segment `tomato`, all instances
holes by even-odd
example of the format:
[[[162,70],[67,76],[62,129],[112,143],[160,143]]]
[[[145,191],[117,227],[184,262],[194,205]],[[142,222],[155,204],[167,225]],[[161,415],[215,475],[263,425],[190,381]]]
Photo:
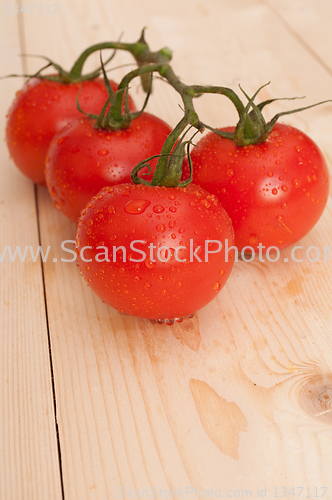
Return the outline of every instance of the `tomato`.
[[[79,218],[76,240],[76,246],[81,273],[93,291],[106,303],[126,314],[151,319],[168,319],[181,318],[191,314],[204,306],[217,296],[229,277],[234,260],[234,250],[226,251],[234,242],[234,235],[230,219],[215,197],[198,186],[192,185],[186,188],[157,187],[131,184],[123,184],[102,189],[87,205]]]
[[[232,220],[238,250],[250,247],[265,252],[270,247],[276,247],[280,250],[295,243],[307,234],[320,218],[327,202],[329,191],[329,175],[327,166],[322,154],[316,144],[304,133],[293,127],[276,123],[266,141],[260,144],[238,147],[232,140],[223,138],[212,132],[203,137],[192,150],[191,157],[193,164],[193,176],[194,182],[217,196]],[[225,128],[220,130],[232,132],[235,128]],[[243,250],[253,252],[250,248]]]
[[[33,78],[26,83],[22,90],[18,92],[10,109],[7,116],[6,138],[10,154],[18,168],[34,182],[43,185],[45,184],[45,177],[44,173],[46,153],[52,138],[58,132],[70,121],[83,115],[77,110],[76,97],[82,85],[79,97],[81,107],[85,113],[99,114],[108,96],[103,78],[84,81],[80,84],[65,84],[45,79]],[[136,109],[131,99],[129,100],[131,109]],[[110,82],[112,87],[115,91],[117,86],[114,82]]]
[[[165,140],[171,130],[170,126],[155,116],[144,112],[132,121],[128,128],[115,131],[94,128],[95,120],[86,117],[73,121],[58,134],[54,138],[49,149],[46,161],[46,177],[48,188],[56,206],[70,219],[76,222],[82,210],[90,199],[104,186],[131,182],[131,173],[136,164],[149,157],[160,153]],[[151,169],[154,170],[157,159],[150,161]],[[148,167],[141,172],[148,172]],[[149,180],[152,175],[144,177]]]

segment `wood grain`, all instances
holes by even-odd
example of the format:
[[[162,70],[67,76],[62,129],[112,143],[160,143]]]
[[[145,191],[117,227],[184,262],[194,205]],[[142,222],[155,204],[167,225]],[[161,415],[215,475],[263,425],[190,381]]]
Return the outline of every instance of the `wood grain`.
[[[298,39],[305,49],[315,57],[322,67],[324,67],[329,74],[332,74],[332,58],[330,49],[328,43],[322,43],[322,40],[329,40],[332,27],[332,7],[330,3],[324,0],[318,0],[315,2],[308,2],[304,0],[297,0],[293,2],[288,2],[285,0],[278,0],[277,4],[269,0],[265,0],[277,16],[282,19],[285,25],[292,35]]]
[[[39,246],[38,226],[34,186],[11,164],[4,140],[5,118],[10,102],[22,84],[22,80],[9,79],[0,81],[1,93],[0,109],[1,151],[0,216],[1,225],[0,238],[0,252],[3,258],[0,264],[1,273],[0,292],[1,313],[0,364],[0,386],[1,402],[0,425],[1,458],[0,475],[0,498],[11,500],[33,500],[49,498],[56,500],[61,498],[61,483],[60,479],[52,383],[41,264],[39,258],[35,263],[29,255],[23,263],[17,258],[14,263],[10,261],[9,254],[4,254],[6,246],[14,251],[18,245],[24,253],[24,247],[31,245],[34,250]],[[5,15],[3,4],[0,19],[0,28],[2,36],[1,51],[1,74],[22,73],[21,59],[17,56],[22,50],[19,44],[19,26],[17,16]]]
[[[11,499],[60,498],[60,478],[66,500],[101,500],[158,493],[186,491],[186,498],[195,498],[195,491],[220,491],[220,496],[250,491],[252,497],[281,495],[283,486],[292,499],[291,488],[304,488],[298,498],[322,493],[321,487],[329,487],[324,497],[332,499],[332,431],[331,249],[324,263],[324,247],[332,247],[332,198],[321,220],[295,251],[298,262],[292,260],[292,249],[282,250],[279,262],[238,260],[227,284],[216,299],[190,319],[170,327],[122,315],[101,302],[85,284],[68,250],[73,248],[76,227],[55,209],[45,188],[37,188],[38,219],[35,207],[33,186],[6,160],[3,168],[7,175],[0,199],[10,200],[14,189],[20,201],[9,221],[7,209],[2,212],[4,232],[0,244],[38,245],[38,220],[42,248],[50,247],[50,256],[43,266],[61,462],[61,471],[57,462],[55,426],[41,269],[34,264],[21,277],[19,264],[5,267],[4,301],[2,305],[8,333],[1,345],[5,363],[2,370],[4,395],[2,496]],[[60,4],[56,15],[22,17],[22,42],[27,53],[44,53],[67,68],[87,45],[121,37],[126,41],[135,41],[143,26],[148,26],[146,36],[153,50],[168,45],[174,50],[173,67],[185,82],[225,85],[237,89],[239,82],[250,95],[262,84],[272,81],[261,93],[261,99],[307,95],[308,104],[332,97],[329,48],[332,40],[330,8],[321,0],[312,1],[226,0],[167,2],[125,0],[121,2],[74,0]],[[293,116],[286,121],[304,130],[319,144],[331,167],[331,103]],[[197,101],[197,109],[203,120],[214,126],[233,124],[237,114],[225,99],[205,96]],[[174,125],[181,116],[178,95],[158,80],[148,109]],[[11,72],[9,55],[18,49],[18,31],[7,27],[6,72]],[[37,400],[48,408],[48,417],[33,413],[30,392],[38,376]],[[289,109],[289,101],[276,101],[266,113],[268,118],[278,111]],[[317,246],[322,257],[314,263],[308,259],[308,247]],[[36,72],[40,61],[27,58],[27,70]],[[144,101],[139,83],[131,89],[138,102]],[[128,64],[131,58],[117,53],[115,65]],[[115,70],[111,77],[119,80],[128,67]],[[31,484],[40,486],[38,493],[27,483],[32,463]],[[6,385],[5,373],[16,374],[10,385]],[[12,82],[5,89],[9,100],[13,98]],[[323,25],[322,31],[316,28],[319,19]]]

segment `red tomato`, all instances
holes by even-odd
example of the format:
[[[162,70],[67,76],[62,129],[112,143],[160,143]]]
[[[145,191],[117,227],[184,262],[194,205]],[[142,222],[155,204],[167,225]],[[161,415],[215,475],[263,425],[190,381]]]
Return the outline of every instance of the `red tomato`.
[[[45,185],[45,177],[44,173],[46,153],[52,138],[58,132],[70,121],[81,116],[76,104],[76,97],[82,85],[79,97],[80,105],[84,112],[95,114],[99,114],[108,97],[103,78],[100,78],[75,84],[65,84],[38,78],[32,78],[17,94],[7,116],[6,138],[9,151],[17,167],[34,182]],[[110,82],[114,91],[118,87],[114,82]],[[135,109],[133,102],[129,100],[131,109]]]
[[[48,188],[56,206],[70,219],[76,222],[81,211],[92,197],[100,191],[104,186],[131,182],[131,173],[136,164],[149,157],[160,153],[165,140],[171,130],[170,126],[158,118],[148,113],[142,113],[139,117],[135,118],[127,129],[112,131],[94,128],[95,121],[85,117],[72,122],[58,134],[54,138],[51,144],[46,162],[46,177]],[[150,162],[153,171],[156,165],[157,159]],[[144,177],[150,181],[152,175]],[[149,172],[146,167],[143,172]]]
[[[307,135],[293,127],[282,124],[276,124],[266,141],[262,144],[239,147],[231,140],[223,138],[212,132],[203,137],[192,150],[193,174],[194,182],[210,192],[215,194],[231,218],[235,232],[236,244],[239,250],[247,246],[257,251],[259,243],[263,253],[268,248],[273,246],[282,249],[295,243],[309,232],[319,219],[326,205],[329,193],[329,175],[326,163],[318,147]],[[234,127],[219,130],[234,131]]]
[[[93,291],[106,303],[126,314],[152,319],[168,319],[181,318],[193,313],[207,304],[218,294],[228,279],[234,260],[233,249],[226,253],[225,244],[232,246],[234,242],[234,235],[230,219],[215,197],[198,186],[191,185],[186,188],[175,188],[157,187],[129,184],[124,184],[112,187],[106,187],[96,195],[82,212],[78,225],[76,245],[80,270]]]

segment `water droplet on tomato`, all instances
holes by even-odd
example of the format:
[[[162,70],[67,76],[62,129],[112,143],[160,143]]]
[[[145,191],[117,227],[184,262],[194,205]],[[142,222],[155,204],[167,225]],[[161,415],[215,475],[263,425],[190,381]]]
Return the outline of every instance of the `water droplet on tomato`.
[[[281,187],[282,191],[287,192],[288,190],[288,189],[287,185],[282,185]]]
[[[173,206],[171,206],[170,208],[169,206],[169,211],[173,213],[175,213],[177,210],[177,208]]]
[[[161,213],[166,209],[161,205],[156,205],[153,207],[153,211],[156,213]]]
[[[183,284],[184,283],[180,281],[179,280],[176,284],[177,287],[181,287]]]
[[[298,179],[296,178],[294,178],[292,182],[293,186],[296,188],[298,188],[300,185],[300,183]]]
[[[105,149],[102,149],[98,150],[98,155],[103,156],[105,156],[109,154],[109,150]]]
[[[214,285],[213,289],[215,290],[213,291],[219,291],[221,288],[221,286],[219,282],[216,282]]]
[[[145,262],[146,267],[150,268],[149,269],[153,268],[156,264],[156,262],[149,260],[151,259],[146,258],[144,262]]]
[[[207,196],[207,199],[213,203],[217,201],[217,197],[215,195],[211,194]]]
[[[180,227],[178,231],[181,235],[182,234],[185,232],[185,228],[184,227]]]
[[[54,207],[59,210],[60,210],[60,206],[56,200],[54,202]]]
[[[278,193],[278,192],[277,188],[273,188],[272,190],[272,194],[275,195],[279,194]]]
[[[286,209],[288,205],[286,202],[284,202],[281,204],[281,208],[283,209]]]
[[[210,204],[208,200],[206,199],[202,199],[200,203],[206,208],[210,208],[211,205]]]
[[[116,206],[112,205],[110,205],[107,210],[108,210],[109,213],[112,214],[116,213]]]
[[[249,238],[249,242],[251,245],[255,245],[258,241],[258,238],[256,234],[251,234]]]
[[[165,232],[166,228],[167,227],[163,224],[158,224],[156,227],[157,231],[160,232]]]
[[[299,152],[297,153],[301,152],[301,147],[297,145],[294,147],[294,148],[296,152]]]
[[[267,176],[270,177],[272,177],[274,175],[272,171],[268,171],[270,172],[267,172]]]
[[[230,169],[228,169],[227,172],[226,172],[229,177],[232,177],[234,174],[235,173],[234,170]]]
[[[219,274],[222,276],[223,274],[224,276],[225,271],[222,269]]]
[[[75,154],[81,151],[80,147],[78,145],[74,145],[71,149],[71,151],[74,155]]]
[[[127,213],[134,214],[138,214],[143,213],[146,209],[151,203],[150,201],[142,199],[134,199],[127,202],[127,203],[124,208]]]

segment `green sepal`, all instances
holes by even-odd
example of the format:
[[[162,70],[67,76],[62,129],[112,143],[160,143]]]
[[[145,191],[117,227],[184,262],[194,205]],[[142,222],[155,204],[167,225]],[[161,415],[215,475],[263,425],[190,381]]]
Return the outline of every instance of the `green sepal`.
[[[291,114],[306,110],[311,108],[328,102],[332,102],[331,100],[325,100],[312,105],[278,113],[267,123],[262,113],[264,107],[278,100],[290,100],[301,99],[304,97],[282,98],[268,99],[256,105],[254,101],[260,91],[270,83],[267,83],[259,88],[252,97],[249,97],[244,90],[239,86],[248,101],[241,111],[241,105],[239,105],[239,97],[236,102],[232,94],[228,95],[224,93],[235,105],[240,117],[235,129],[234,133],[221,131],[205,125],[205,127],[211,130],[219,136],[233,140],[237,146],[245,146],[263,143],[267,139],[278,119],[282,116]]]

